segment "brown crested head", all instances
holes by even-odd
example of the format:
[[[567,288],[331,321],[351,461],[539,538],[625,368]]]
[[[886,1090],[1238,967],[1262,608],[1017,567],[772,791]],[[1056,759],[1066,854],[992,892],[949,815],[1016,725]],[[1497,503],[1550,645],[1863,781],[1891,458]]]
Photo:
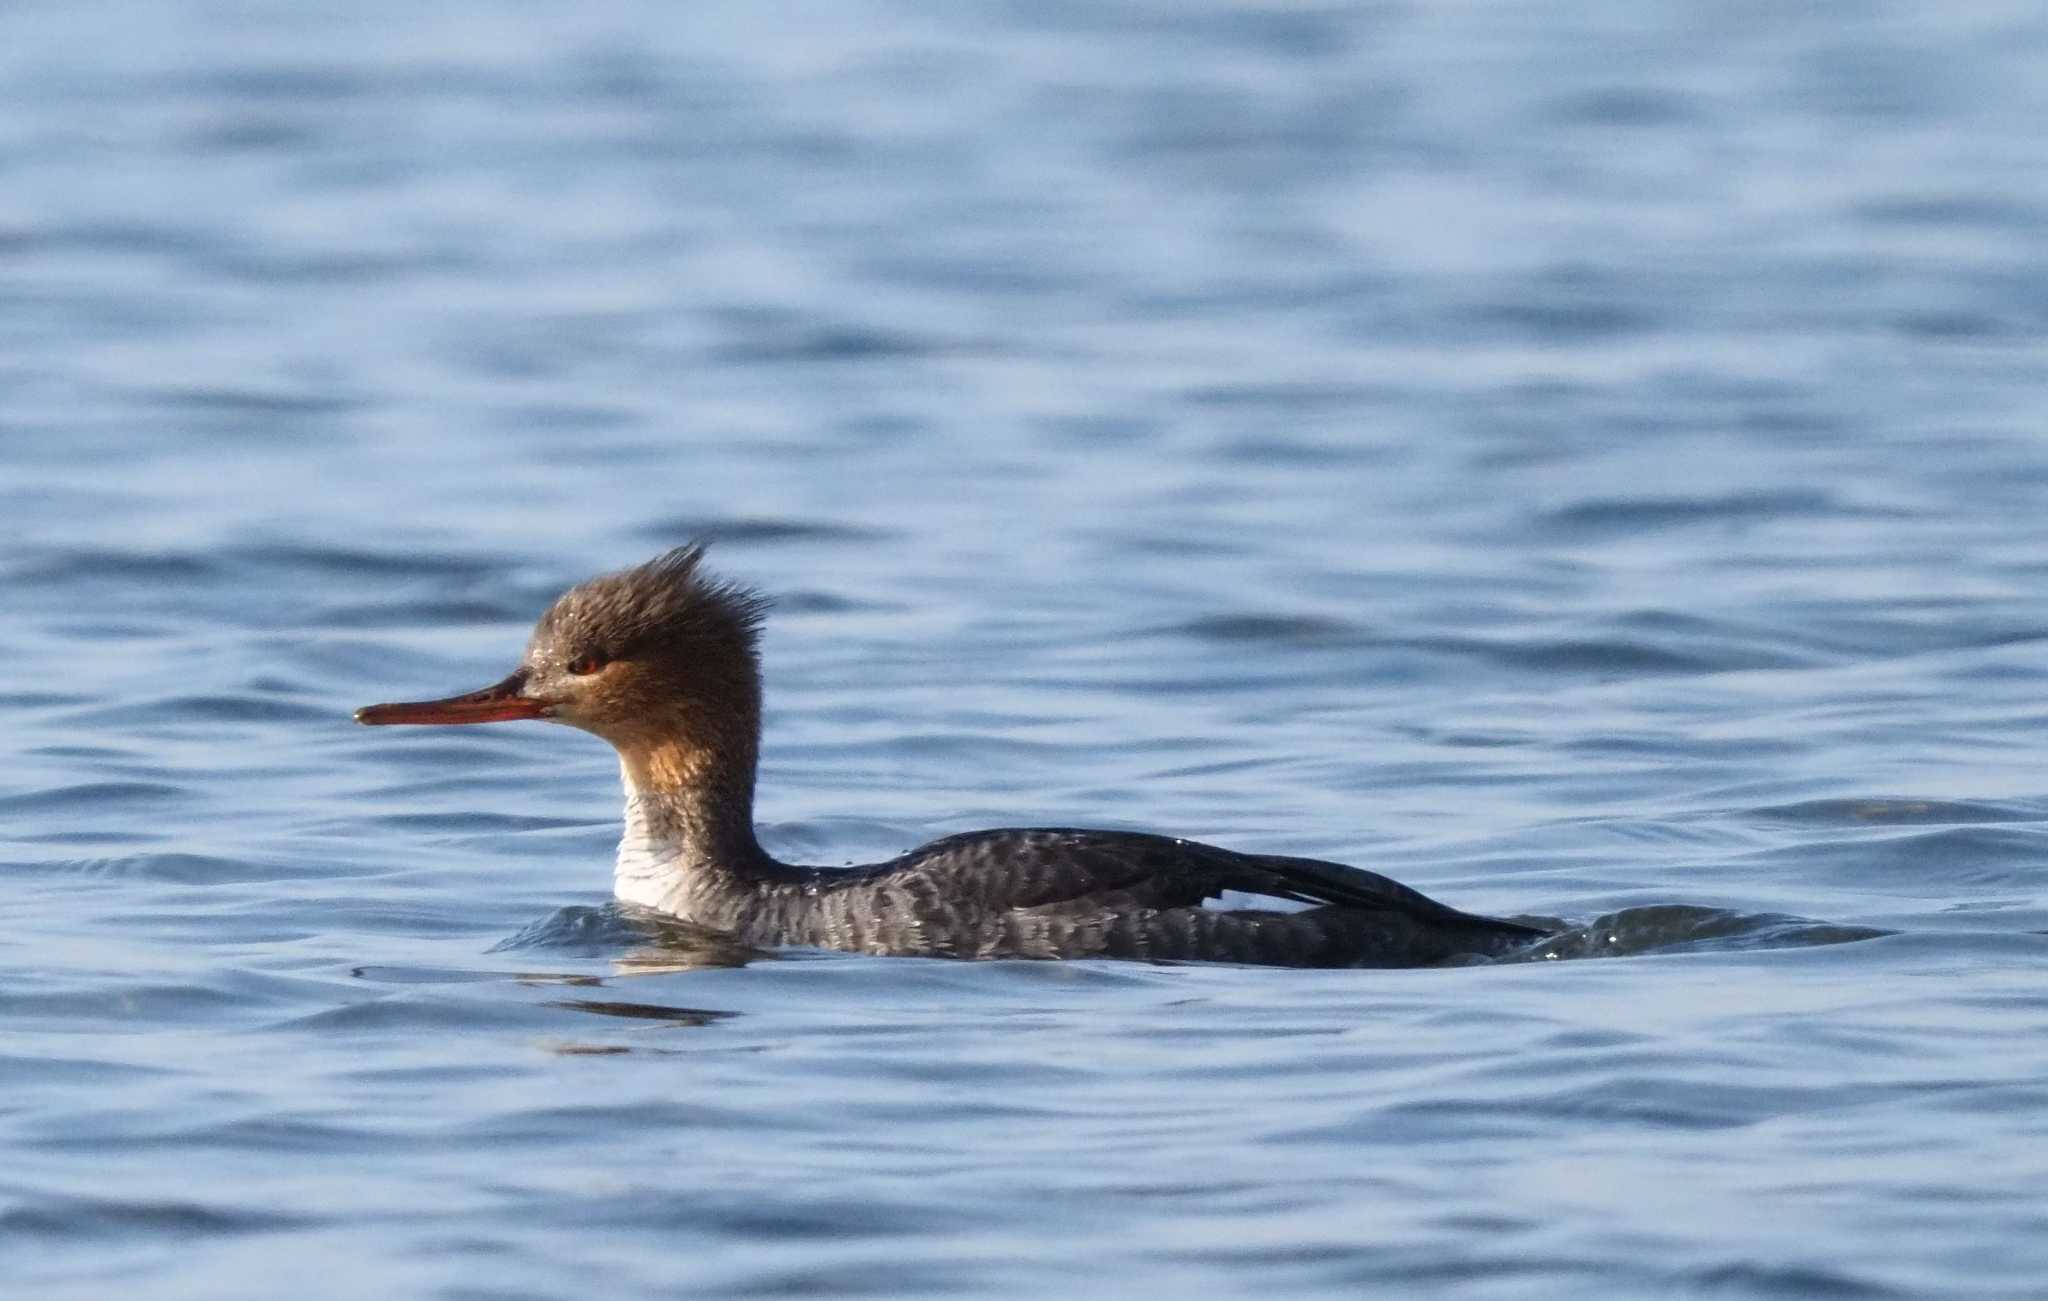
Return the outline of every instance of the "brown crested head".
[[[750,783],[758,737],[760,698],[758,636],[768,603],[757,593],[702,572],[703,544],[693,542],[638,566],[588,580],[564,592],[540,618],[518,669],[502,682],[481,691],[440,701],[370,706],[356,715],[364,723],[460,723],[542,718],[585,729],[610,741],[632,765],[651,760],[663,771],[648,774],[663,784],[699,780],[714,768],[741,769]]]
[[[743,709],[751,724],[759,707],[758,636],[768,603],[757,593],[702,572],[703,544],[694,543],[670,551],[640,566],[588,580],[566,591],[539,619],[522,662],[533,693],[556,701],[549,716],[619,742],[671,721],[674,713]]]
[[[751,731],[758,726],[759,697],[758,636],[768,603],[757,593],[702,572],[703,544],[695,543],[669,551],[639,566],[588,580],[568,590],[539,618],[520,667],[529,676],[525,693],[551,701],[547,716],[605,737],[622,749],[675,735],[724,732],[730,723]]]

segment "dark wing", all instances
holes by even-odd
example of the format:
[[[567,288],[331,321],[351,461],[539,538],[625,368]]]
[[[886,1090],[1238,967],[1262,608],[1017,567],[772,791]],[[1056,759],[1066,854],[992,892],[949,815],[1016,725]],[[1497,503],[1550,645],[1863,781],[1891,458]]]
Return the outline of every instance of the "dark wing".
[[[1244,854],[1188,840],[1134,832],[1057,829],[1015,829],[969,833],[935,841],[887,865],[884,875],[942,899],[971,900],[992,911],[1065,907],[1195,907],[1227,890],[1317,905],[1402,914],[1420,920],[1505,925],[1458,911],[1377,873],[1336,863],[1287,856]]]
[[[1147,834],[1056,829],[1004,829],[961,834],[935,841],[879,867],[876,877],[942,900],[973,905],[989,913],[1121,897],[1141,907],[1193,906],[1226,886],[1200,863],[1201,855],[1226,853],[1203,846]]]

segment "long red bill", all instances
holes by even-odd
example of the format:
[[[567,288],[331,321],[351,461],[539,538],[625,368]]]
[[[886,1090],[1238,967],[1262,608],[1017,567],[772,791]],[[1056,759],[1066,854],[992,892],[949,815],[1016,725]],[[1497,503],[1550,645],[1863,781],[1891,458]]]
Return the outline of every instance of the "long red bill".
[[[497,684],[475,692],[432,701],[375,704],[358,709],[353,717],[360,723],[371,725],[409,724],[470,724],[543,718],[546,702],[521,695],[528,673],[522,668]]]

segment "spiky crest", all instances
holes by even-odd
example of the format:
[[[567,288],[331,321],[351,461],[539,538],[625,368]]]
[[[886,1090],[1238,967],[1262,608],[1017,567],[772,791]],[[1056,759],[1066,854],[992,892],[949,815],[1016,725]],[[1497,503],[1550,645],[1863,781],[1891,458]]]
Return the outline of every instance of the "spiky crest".
[[[733,645],[755,655],[761,626],[770,603],[767,598],[750,588],[705,574],[701,567],[706,545],[700,540],[675,548],[643,564],[588,580],[566,591],[538,622],[529,647],[529,659],[556,658],[566,661],[590,652],[608,659],[633,659],[715,642]]]

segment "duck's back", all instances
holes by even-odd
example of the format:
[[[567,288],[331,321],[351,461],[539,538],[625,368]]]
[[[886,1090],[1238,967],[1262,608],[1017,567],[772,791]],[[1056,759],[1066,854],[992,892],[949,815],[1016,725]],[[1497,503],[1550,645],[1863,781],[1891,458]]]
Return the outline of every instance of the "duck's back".
[[[1319,860],[1239,853],[1196,842],[1143,833],[1068,829],[1002,829],[947,837],[887,862],[849,869],[801,869],[757,895],[738,926],[753,943],[811,945],[871,953],[972,958],[1100,958],[1232,962],[1305,967],[1425,965],[1461,955],[1497,955],[1546,934],[1535,927],[1461,912],[1373,872]],[[1204,907],[1227,890],[1311,906],[1294,912]]]

